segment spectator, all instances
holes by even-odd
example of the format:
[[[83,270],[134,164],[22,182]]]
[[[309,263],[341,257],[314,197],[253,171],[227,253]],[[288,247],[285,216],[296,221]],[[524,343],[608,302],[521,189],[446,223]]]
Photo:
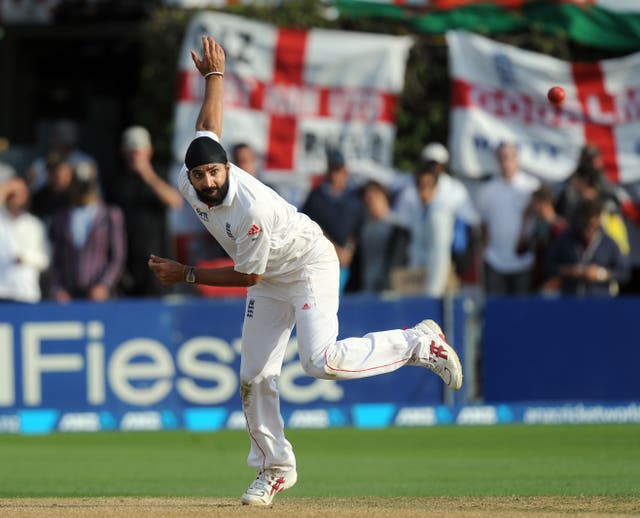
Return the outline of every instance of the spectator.
[[[258,179],[263,183],[281,195],[283,195],[282,189],[286,184],[278,185],[265,181],[264,175],[259,166],[258,156],[253,148],[247,143],[241,142],[233,145],[231,157],[232,162],[242,169]]]
[[[627,255],[630,250],[629,240],[624,220],[621,212],[618,198],[612,191],[611,184],[608,189],[603,188],[602,177],[601,173],[590,164],[580,164],[576,170],[569,179],[565,188],[560,194],[557,202],[558,212],[568,220],[572,220],[575,209],[582,201],[599,199],[603,201],[602,222],[603,229],[615,240],[623,254]]]
[[[574,211],[581,201],[586,200],[594,200],[599,197],[600,192],[599,188],[600,184],[600,172],[589,164],[579,164],[575,171],[571,175],[557,197],[556,205],[556,209],[559,214],[568,220],[572,219]]]
[[[534,259],[532,251],[519,255],[516,251],[523,214],[528,204],[532,193],[540,184],[537,180],[527,175],[519,169],[518,152],[517,147],[510,143],[503,143],[495,150],[501,173],[479,188],[477,202],[478,209],[482,222],[482,229],[484,248],[484,289],[487,294],[495,295],[523,294],[530,291],[531,270]]]
[[[451,249],[453,238],[455,216],[452,211],[440,204],[435,203],[441,177],[437,165],[432,162],[421,163],[416,175],[416,185],[421,205],[420,214],[411,227],[410,263],[412,268],[425,268],[426,274],[424,293],[431,297],[442,297],[446,292],[451,272]]]
[[[364,221],[360,233],[357,255],[360,267],[360,289],[367,292],[375,293],[390,289],[390,274],[393,268],[407,266],[410,234],[407,228],[402,225],[398,216],[391,211],[388,193],[384,186],[375,181],[370,181],[363,187],[363,198],[366,209]]]
[[[258,177],[258,163],[257,156],[253,148],[249,144],[242,142],[233,146],[231,156],[232,154],[232,162],[245,171],[255,177]]]
[[[7,300],[34,303],[41,300],[40,275],[49,265],[50,251],[44,224],[39,219],[28,212],[29,200],[29,190],[25,181],[21,178],[14,178],[0,185],[0,203],[4,203],[0,211],[0,216],[9,232],[13,237],[12,242],[5,243],[3,240],[1,249],[6,247],[12,251],[12,261],[4,266],[4,271],[0,278],[0,298]]]
[[[628,262],[613,239],[604,232],[601,225],[602,202],[598,200],[585,200],[576,207],[570,228],[560,237],[551,250],[549,264],[550,274],[559,278],[560,292],[566,295],[616,295],[618,290],[618,284],[625,281],[629,272]]]
[[[50,231],[53,254],[51,269],[51,290],[56,301],[65,302],[78,298],[84,298],[96,301],[102,301],[111,297],[113,290],[120,278],[126,261],[126,237],[122,212],[118,207],[105,205],[101,197],[97,172],[92,163],[80,163],[75,166],[71,190],[72,207],[56,213],[51,222]]]
[[[63,156],[53,151],[47,158],[46,163],[47,179],[46,183],[36,190],[32,202],[32,210],[35,215],[48,222],[53,214],[59,210],[67,208],[71,206],[70,189],[73,177],[73,170],[70,164],[66,162]]]
[[[627,225],[627,232],[629,239],[630,249],[629,260],[631,270],[629,280],[621,286],[621,293],[635,295],[640,294],[640,181],[637,180],[632,182],[625,184],[625,199],[622,206],[626,207],[625,214],[625,221]]]
[[[302,211],[319,224],[325,234],[335,246],[340,265],[340,289],[343,291],[349,278],[350,270],[354,252],[357,244],[357,237],[363,216],[363,207],[357,192],[349,184],[349,174],[342,153],[336,150],[330,150],[327,157],[327,172],[324,182],[312,190],[303,206]]]
[[[567,226],[567,221],[555,212],[553,192],[549,186],[544,185],[532,193],[529,205],[524,212],[521,230],[516,250],[519,255],[533,252],[535,256],[531,279],[532,291],[542,290],[547,274],[548,251],[559,236],[563,233]]]
[[[156,296],[162,294],[164,290],[147,266],[148,257],[150,252],[168,253],[167,209],[178,209],[182,207],[182,197],[179,192],[157,173],[152,162],[153,150],[150,134],[146,128],[139,126],[131,126],[122,133],[121,150],[123,161],[122,168],[109,183],[111,187],[108,198],[113,203],[121,208],[124,215],[127,238],[127,256],[126,269],[120,286],[124,294],[130,296]]]
[[[0,302],[13,302],[13,297],[10,288],[13,267],[17,262],[19,255],[19,247],[7,218],[0,214],[0,242],[2,246],[0,246]]]
[[[32,193],[46,183],[47,178],[46,161],[50,154],[55,152],[66,162],[72,167],[79,163],[91,163],[95,169],[96,163],[92,157],[77,147],[77,127],[75,123],[66,119],[61,119],[53,123],[51,130],[49,151],[43,156],[36,158],[29,167],[27,173],[27,179]]]
[[[449,153],[445,146],[435,141],[426,145],[421,152],[420,160],[425,168],[433,164],[434,169],[438,176],[438,187],[431,203],[438,207],[451,213],[458,219],[473,227],[479,225],[480,221],[477,211],[464,184],[460,180],[446,173],[449,159]],[[420,210],[421,204],[415,183],[402,190],[397,197],[393,205],[395,211],[400,214],[404,223],[410,225]]]
[[[9,147],[9,140],[3,137],[0,137],[0,184],[2,184],[16,176],[15,169],[10,165],[1,160],[2,155]]]
[[[582,149],[578,161],[578,168],[585,166],[594,169],[597,173],[598,191],[600,192],[606,208],[607,203],[612,201],[619,205],[619,186],[609,181],[605,173],[605,163],[600,148],[592,144],[587,144]]]
[[[462,274],[471,269],[475,261],[480,219],[466,187],[463,182],[447,173],[447,165],[449,161],[449,153],[445,146],[436,142],[431,142],[423,148],[420,158],[423,167],[433,166],[438,176],[438,184],[434,197],[429,204],[438,211],[443,210],[452,214],[455,220],[454,233],[451,252],[454,265],[458,273]],[[392,209],[399,214],[404,224],[410,227],[421,217],[422,205],[414,182],[402,190],[396,198]]]

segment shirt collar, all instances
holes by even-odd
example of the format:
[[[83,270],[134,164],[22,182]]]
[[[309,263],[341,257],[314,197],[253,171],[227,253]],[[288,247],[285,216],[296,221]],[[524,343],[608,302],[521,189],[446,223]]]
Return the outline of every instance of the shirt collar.
[[[227,193],[220,206],[230,207],[236,195],[238,188],[238,181],[234,170],[236,166],[230,163],[230,167],[228,175],[229,183],[229,188]]]

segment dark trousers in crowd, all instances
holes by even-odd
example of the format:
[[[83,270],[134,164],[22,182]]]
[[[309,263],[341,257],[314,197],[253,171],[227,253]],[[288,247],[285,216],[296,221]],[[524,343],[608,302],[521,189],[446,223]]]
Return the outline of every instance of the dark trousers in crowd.
[[[485,261],[483,267],[483,284],[486,295],[521,295],[530,293],[531,279],[531,270],[527,270],[520,272],[503,273],[496,270]]]

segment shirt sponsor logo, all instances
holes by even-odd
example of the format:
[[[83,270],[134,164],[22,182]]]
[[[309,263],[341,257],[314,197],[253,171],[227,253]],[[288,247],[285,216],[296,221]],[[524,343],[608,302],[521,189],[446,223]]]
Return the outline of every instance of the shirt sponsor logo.
[[[260,227],[255,224],[253,224],[250,228],[247,233],[248,236],[254,236],[260,233],[262,230]]]
[[[209,221],[208,214],[207,212],[203,211],[196,207],[194,207],[195,210],[199,217],[204,221]]]

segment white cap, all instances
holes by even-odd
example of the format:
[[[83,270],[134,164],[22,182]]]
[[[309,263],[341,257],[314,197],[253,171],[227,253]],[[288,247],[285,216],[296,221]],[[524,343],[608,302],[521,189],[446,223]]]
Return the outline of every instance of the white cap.
[[[149,131],[145,128],[141,126],[132,126],[125,130],[122,135],[122,146],[124,150],[129,151],[151,148],[151,139]]]
[[[422,149],[421,154],[421,159],[425,161],[430,161],[437,162],[442,164],[446,164],[449,160],[449,153],[445,146],[437,142],[433,142],[428,144]]]
[[[81,161],[75,164],[74,169],[74,174],[78,181],[85,183],[87,182],[91,182],[97,179],[97,170],[91,162],[84,160],[86,161]]]

